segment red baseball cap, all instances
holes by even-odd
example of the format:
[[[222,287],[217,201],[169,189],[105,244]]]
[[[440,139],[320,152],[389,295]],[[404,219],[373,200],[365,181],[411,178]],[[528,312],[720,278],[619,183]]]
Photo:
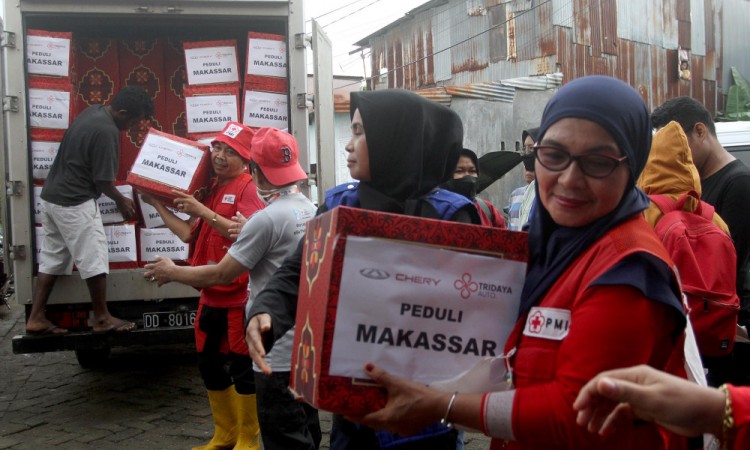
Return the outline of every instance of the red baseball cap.
[[[227,123],[227,124],[219,135],[211,142],[211,146],[218,142],[223,142],[234,150],[243,158],[249,161],[252,157],[251,146],[254,134],[253,130],[244,124],[232,121]]]
[[[275,128],[260,128],[256,132],[252,142],[252,159],[260,168],[270,183],[277,186],[284,186],[307,178],[307,175],[298,162],[298,147],[295,138],[290,134]]]

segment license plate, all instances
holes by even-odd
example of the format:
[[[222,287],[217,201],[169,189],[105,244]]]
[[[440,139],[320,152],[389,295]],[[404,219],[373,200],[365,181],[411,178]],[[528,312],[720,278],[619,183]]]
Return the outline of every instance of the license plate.
[[[151,312],[143,314],[143,328],[164,328],[193,326],[195,321],[197,311],[169,311],[165,312]]]

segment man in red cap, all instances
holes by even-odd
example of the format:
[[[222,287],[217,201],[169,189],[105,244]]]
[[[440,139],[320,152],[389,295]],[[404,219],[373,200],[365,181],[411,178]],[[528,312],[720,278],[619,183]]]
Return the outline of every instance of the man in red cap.
[[[243,271],[221,283],[201,284],[189,279],[184,282],[202,290],[195,325],[195,332],[200,372],[207,389],[215,427],[214,435],[208,445],[198,448],[203,449],[226,448],[259,448],[255,386],[251,363],[244,337],[244,309],[247,298],[248,274]],[[215,265],[224,258],[231,243],[229,229],[233,222],[231,217],[239,215],[250,216],[265,207],[256,194],[256,187],[248,170],[254,133],[248,126],[230,121],[212,143],[211,160],[215,177],[210,187],[210,193],[203,203],[191,196],[173,191],[178,197],[173,202],[178,211],[191,215],[189,221],[183,221],[162,204],[145,195],[143,200],[153,205],[162,217],[166,226],[185,242],[191,243],[191,264],[196,267]],[[147,278],[162,284],[167,281],[147,272]],[[168,259],[157,257],[165,265]],[[229,374],[224,368],[229,363]]]
[[[160,284],[175,281],[200,287],[226,283],[242,273],[253,272],[250,281],[251,298],[260,291],[285,258],[294,251],[305,230],[305,223],[315,215],[315,205],[299,191],[298,183],[308,177],[298,162],[298,148],[294,136],[274,128],[260,128],[253,138],[250,166],[259,198],[268,206],[249,218],[242,228],[237,240],[218,264],[198,267],[179,267],[166,257],[155,263],[146,265],[146,278],[154,277]],[[260,429],[264,450],[315,450],[322,439],[317,410],[304,403],[296,401],[288,390],[291,367],[291,356],[294,330],[292,328],[275,346],[265,359],[274,367],[271,375],[263,375],[258,367],[254,367]]]

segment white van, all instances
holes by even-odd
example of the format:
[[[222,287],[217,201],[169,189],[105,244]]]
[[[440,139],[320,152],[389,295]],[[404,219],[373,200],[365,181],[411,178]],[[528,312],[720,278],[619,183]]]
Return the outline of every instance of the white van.
[[[717,138],[723,147],[748,166],[750,166],[750,121],[739,121],[735,122],[715,122]]]

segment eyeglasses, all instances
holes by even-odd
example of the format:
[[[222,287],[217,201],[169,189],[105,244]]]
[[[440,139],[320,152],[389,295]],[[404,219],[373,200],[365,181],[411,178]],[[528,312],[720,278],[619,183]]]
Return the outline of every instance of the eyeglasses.
[[[569,167],[572,162],[576,161],[581,171],[587,176],[594,178],[603,178],[609,176],[621,163],[627,159],[627,156],[617,158],[596,153],[590,153],[578,156],[573,156],[568,152],[557,147],[553,146],[538,146],[534,146],[536,158],[544,168],[556,172],[562,171]]]

